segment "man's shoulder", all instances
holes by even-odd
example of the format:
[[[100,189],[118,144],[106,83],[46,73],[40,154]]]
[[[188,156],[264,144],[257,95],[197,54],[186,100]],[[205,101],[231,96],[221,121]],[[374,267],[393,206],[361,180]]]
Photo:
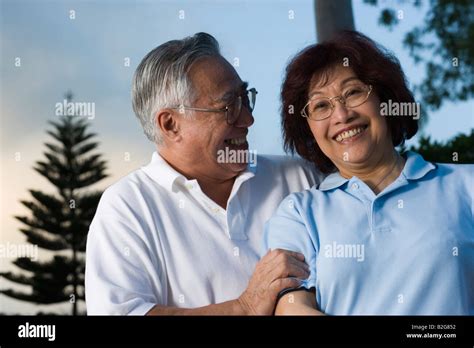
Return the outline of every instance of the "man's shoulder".
[[[257,173],[270,173],[274,175],[280,174],[289,178],[293,176],[310,176],[319,180],[323,177],[321,173],[314,164],[299,157],[280,155],[259,155],[258,158],[257,169]]]
[[[283,171],[288,170],[296,170],[303,169],[308,170],[317,171],[315,165],[299,157],[294,156],[280,155],[258,155],[258,167],[262,166],[266,169],[275,170],[279,170]]]
[[[301,158],[281,155],[259,155],[257,165],[256,175],[258,182],[266,182],[286,188],[291,192],[297,191],[311,187],[320,183],[323,179],[323,174],[318,170],[314,164]]]
[[[122,177],[112,184],[106,188],[102,196],[101,201],[106,201],[112,203],[117,203],[121,200],[132,201],[141,198],[143,194],[152,183],[150,179],[143,170],[142,168],[139,168]]]

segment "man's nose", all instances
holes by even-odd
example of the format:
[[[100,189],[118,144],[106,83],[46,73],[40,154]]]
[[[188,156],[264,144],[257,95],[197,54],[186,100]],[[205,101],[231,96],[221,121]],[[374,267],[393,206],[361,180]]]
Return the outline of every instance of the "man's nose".
[[[239,127],[243,127],[247,128],[251,126],[254,122],[254,118],[251,111],[246,107],[242,105],[240,114],[235,123],[234,126]]]

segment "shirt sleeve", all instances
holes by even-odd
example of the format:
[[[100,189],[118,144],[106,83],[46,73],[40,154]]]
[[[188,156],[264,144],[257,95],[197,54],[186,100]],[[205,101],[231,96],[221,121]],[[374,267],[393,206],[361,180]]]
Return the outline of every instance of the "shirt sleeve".
[[[316,264],[317,251],[315,247],[315,241],[314,234],[310,233],[312,228],[305,216],[301,214],[302,209],[301,202],[301,194],[291,194],[282,201],[276,212],[269,220],[265,226],[263,246],[265,252],[270,249],[283,249],[302,253],[305,257],[305,261],[308,265],[310,269],[310,275],[308,279],[303,280],[302,287],[309,289],[316,287],[316,279],[317,277]],[[308,210],[304,214],[311,214]]]
[[[126,211],[122,211],[123,215],[119,215],[117,209],[113,209],[110,199],[121,200],[117,197],[103,197],[89,230],[86,252],[86,268],[85,285],[87,310],[89,315],[144,315],[155,305],[163,302],[163,291],[159,276],[161,267],[150,253],[149,244],[144,239],[143,228],[131,218],[126,220]]]

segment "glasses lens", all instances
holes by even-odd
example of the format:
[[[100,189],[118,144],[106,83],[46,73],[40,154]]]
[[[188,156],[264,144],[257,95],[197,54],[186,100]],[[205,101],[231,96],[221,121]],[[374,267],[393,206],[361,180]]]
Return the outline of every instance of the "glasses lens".
[[[227,108],[227,121],[229,125],[231,125],[235,123],[239,116],[241,111],[242,101],[242,97],[238,96],[240,97],[235,98],[234,102],[230,104]]]
[[[228,108],[228,124],[234,124],[240,115],[242,106],[245,106],[251,113],[254,109],[256,100],[256,96],[257,92],[254,88],[250,88],[252,89],[248,90],[242,95],[236,98],[234,102]]]
[[[257,92],[255,88],[252,88],[247,91],[247,98],[249,101],[249,105],[248,107],[250,111],[253,111],[255,107],[256,99]]]
[[[332,105],[328,98],[318,98],[313,100],[312,100],[305,108],[306,115],[310,118],[315,120],[319,120],[327,118],[331,113],[332,111]]]
[[[349,87],[346,91],[345,90],[344,97],[346,106],[350,108],[356,107],[364,103],[368,98],[369,93],[369,89],[367,86],[361,85],[357,85]]]
[[[246,91],[246,93],[241,97],[242,99],[242,105],[244,106],[251,112],[254,110],[256,98],[257,91],[253,88],[251,89]]]

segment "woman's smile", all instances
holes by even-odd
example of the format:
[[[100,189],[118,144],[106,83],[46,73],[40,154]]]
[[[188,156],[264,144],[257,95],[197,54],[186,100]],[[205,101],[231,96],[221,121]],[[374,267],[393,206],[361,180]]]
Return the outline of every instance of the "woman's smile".
[[[368,127],[368,125],[353,125],[355,126],[348,127],[338,132],[337,133],[333,138],[335,141],[341,144],[350,144],[356,141],[365,135]]]

